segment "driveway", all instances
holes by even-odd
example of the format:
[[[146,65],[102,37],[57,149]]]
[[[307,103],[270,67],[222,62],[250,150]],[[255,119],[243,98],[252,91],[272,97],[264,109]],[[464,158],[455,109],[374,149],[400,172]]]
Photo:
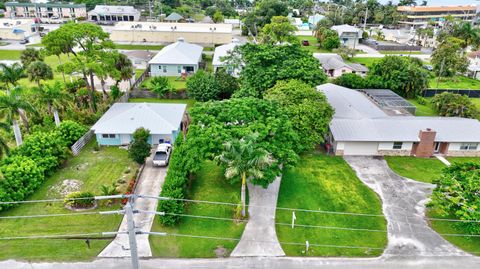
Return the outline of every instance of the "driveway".
[[[151,196],[159,196],[167,171],[167,167],[154,167],[152,162],[153,154],[147,158],[145,166],[138,183],[135,194],[139,194]],[[118,234],[115,238],[98,256],[103,258],[108,257],[130,257],[129,239],[127,234]],[[155,217],[153,214],[139,213],[134,215],[135,227],[140,231],[150,231]],[[137,235],[137,239],[138,253],[139,257],[151,257],[152,254],[148,238],[148,235]],[[156,211],[157,209],[158,199],[153,199],[138,198],[134,203],[134,209],[138,209],[148,211]],[[119,231],[127,231],[127,220],[125,215],[118,230]]]
[[[388,166],[384,159],[373,157],[359,157],[345,156],[344,158],[353,169],[362,181],[379,195],[383,203],[383,212],[388,223],[388,245],[384,252],[383,257],[400,256],[435,256],[439,257],[452,256],[469,256],[469,255],[451,244],[430,228],[425,219],[425,204],[435,185],[415,181],[402,177],[394,173]]]

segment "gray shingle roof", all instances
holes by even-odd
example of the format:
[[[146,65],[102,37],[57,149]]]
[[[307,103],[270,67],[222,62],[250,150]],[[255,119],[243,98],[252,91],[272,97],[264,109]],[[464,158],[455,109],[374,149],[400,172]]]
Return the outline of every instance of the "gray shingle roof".
[[[201,59],[201,55],[204,47],[198,45],[189,43],[180,38],[177,42],[166,46],[156,55],[149,61],[149,64],[198,64]]]
[[[360,64],[354,63],[346,63],[340,55],[331,53],[315,53],[313,56],[319,60],[323,68],[327,70],[338,69],[345,67],[347,67],[357,72],[368,72],[368,68]]]
[[[179,14],[174,12],[173,12],[163,20],[170,21],[178,21],[184,18]]]

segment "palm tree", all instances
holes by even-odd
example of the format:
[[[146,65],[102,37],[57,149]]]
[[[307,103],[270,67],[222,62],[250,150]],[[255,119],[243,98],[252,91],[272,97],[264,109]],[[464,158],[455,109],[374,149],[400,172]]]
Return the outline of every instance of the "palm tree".
[[[47,105],[48,113],[51,114],[53,113],[54,118],[57,125],[60,123],[57,122],[58,116],[57,108],[65,107],[65,105],[69,100],[69,96],[63,89],[63,85],[57,81],[53,84],[48,84],[42,85],[36,89],[36,93],[38,102],[43,105]]]
[[[125,55],[120,53],[116,59],[115,64],[115,68],[118,72],[117,81],[117,85],[119,81],[125,80],[129,80],[131,86],[131,80],[133,72],[133,68],[131,60]]]
[[[218,156],[215,159],[226,166],[225,177],[228,179],[236,178],[240,176],[241,180],[241,193],[242,213],[242,217],[245,217],[246,183],[247,179],[250,178],[260,179],[264,177],[264,169],[269,167],[274,161],[270,153],[264,149],[256,146],[256,141],[259,134],[252,134],[241,139],[237,139],[224,143],[224,151]]]
[[[9,153],[9,148],[6,141],[1,135],[0,138],[0,158],[4,155]],[[5,131],[8,132],[10,128],[11,127],[7,124],[3,122],[0,122],[0,129]]]
[[[26,116],[26,112],[32,113],[36,114],[37,113],[33,106],[27,101],[23,99],[23,97],[21,94],[21,89],[17,87],[5,94],[0,94],[0,117],[5,117],[8,121],[12,123],[17,144],[18,145],[22,145],[22,138],[19,126],[17,119],[20,118],[22,121],[28,133],[29,129],[28,120]]]
[[[15,63],[11,65],[10,66],[2,63],[0,63],[0,69],[4,70],[0,73],[0,81],[5,83],[7,87],[10,86],[16,86],[18,85],[17,81],[24,77],[24,71],[25,69],[19,63]]]

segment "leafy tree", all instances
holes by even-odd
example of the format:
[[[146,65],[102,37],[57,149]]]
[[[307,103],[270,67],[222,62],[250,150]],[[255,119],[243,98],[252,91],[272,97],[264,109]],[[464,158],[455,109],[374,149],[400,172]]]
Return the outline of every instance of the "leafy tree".
[[[234,179],[236,181],[241,177],[241,192],[242,218],[246,215],[245,211],[246,203],[246,183],[248,178],[253,178],[258,180],[264,178],[264,170],[274,163],[274,161],[270,153],[264,149],[256,146],[258,134],[252,134],[240,139],[233,139],[224,143],[224,149],[222,153],[214,159],[225,167],[225,177],[230,180]]]
[[[354,73],[346,73],[334,79],[333,83],[340,86],[346,87],[352,89],[362,89],[366,88],[365,86],[365,82],[364,78]]]
[[[278,81],[276,85],[265,92],[264,99],[271,100],[277,102],[284,110],[291,120],[293,127],[297,133],[299,138],[298,150],[301,151],[312,149],[318,144],[322,142],[324,138],[328,133],[329,124],[333,116],[333,110],[326,99],[324,95],[311,86],[301,81],[295,80],[288,81]]]
[[[53,55],[57,56],[60,67],[62,64],[62,60],[61,55],[70,53],[73,48],[70,46],[73,46],[73,36],[68,33],[64,31],[52,31],[42,38],[42,43],[44,46],[44,52],[48,55]],[[64,69],[60,68],[62,75],[64,83],[66,83],[65,74]]]
[[[66,140],[67,146],[71,146],[73,144],[85,134],[88,130],[88,128],[83,125],[71,120],[65,120],[64,122],[63,120],[58,128],[59,133],[65,142]]]
[[[287,17],[279,16],[275,16],[271,18],[271,23],[265,25],[262,29],[260,34],[261,38],[261,42],[265,44],[278,44],[289,43],[291,44],[299,42],[295,36],[296,27],[292,25]]]
[[[150,154],[151,145],[148,142],[148,138],[150,134],[150,131],[143,128],[138,128],[133,134],[133,141],[130,143],[129,148],[129,154],[130,158],[139,164],[144,164],[146,159]]]
[[[60,82],[56,81],[52,84],[46,84],[42,85],[35,90],[36,99],[38,103],[47,107],[48,112],[51,114],[56,110],[60,108],[65,107],[69,100],[69,95],[63,90],[63,86]]]
[[[20,56],[20,60],[23,66],[26,68],[32,63],[38,61],[43,61],[44,59],[43,55],[40,52],[40,51],[33,48],[25,48],[27,49],[23,50]]]
[[[473,25],[469,22],[460,22],[454,24],[451,35],[453,37],[455,37],[463,41],[462,45],[461,43],[463,49],[464,49],[469,46],[471,46],[475,49],[477,49],[480,44],[480,29],[477,27],[471,26]]]
[[[433,191],[429,205],[434,210],[444,216],[456,217],[461,220],[470,221],[480,221],[480,210],[477,209],[480,202],[480,195],[477,194],[480,192],[480,163],[476,162],[468,162],[466,163],[454,163],[450,166],[444,169],[440,178],[433,181],[437,185]],[[466,228],[466,230],[472,234],[476,234],[480,232],[480,227],[479,223],[471,222],[466,222],[457,224]]]
[[[233,66],[237,63],[242,63],[242,69],[240,73],[240,80],[241,88],[234,96],[248,96],[261,97],[266,90],[274,86],[278,80],[299,79],[312,86],[319,85],[327,80],[325,73],[320,69],[318,60],[310,53],[301,49],[300,45],[294,45],[276,46],[264,44],[260,45],[247,44],[236,47],[231,55],[227,57],[226,62]]]
[[[173,89],[167,77],[159,76],[152,78],[149,83],[150,89],[150,90],[154,92],[159,96],[164,96],[169,92],[173,90]]]
[[[211,100],[218,100],[220,96],[220,89],[218,84],[213,75],[209,73],[202,70],[200,70],[188,78],[186,83],[187,95],[191,98],[195,99],[197,101],[201,101],[203,102]]]
[[[246,32],[255,37],[260,32],[259,29],[264,28],[262,27],[271,22],[272,17],[277,16],[288,16],[288,7],[285,1],[277,0],[262,0],[256,2],[256,6],[252,11],[247,14],[243,20],[243,26]]]
[[[326,28],[321,28],[316,31],[316,33],[317,39],[321,47],[327,50],[331,50],[340,46],[340,40],[337,32],[333,30]]]
[[[438,94],[433,97],[431,101],[435,109],[440,116],[455,117],[473,118],[477,118],[480,114],[476,106],[468,97],[468,96],[446,92]]]
[[[227,73],[225,69],[221,68],[220,67],[215,74],[215,79],[218,85],[220,91],[218,96],[220,100],[223,99],[227,99],[231,97],[233,93],[239,90],[239,87],[238,80],[234,77]]]
[[[212,20],[216,23],[220,23],[224,21],[224,18],[221,11],[220,10],[216,10],[214,14],[213,15]]]
[[[19,80],[24,77],[24,73],[25,69],[20,64],[16,63],[15,63],[11,65],[10,66],[2,63],[0,63],[0,69],[2,70],[0,73],[0,81],[4,83],[7,89],[10,86],[17,86],[18,84],[18,80]]]
[[[465,54],[462,49],[462,45],[464,44],[464,41],[460,39],[452,37],[449,37],[443,42],[439,45],[432,55],[431,62],[433,66],[433,70],[438,77],[451,77],[458,73],[464,73],[468,66],[468,60]]]
[[[382,86],[384,86],[391,89],[400,95],[407,98],[413,98],[419,94],[424,89],[428,87],[428,73],[417,60],[412,60],[414,58],[397,56],[386,56],[372,66],[368,76],[376,76],[383,80]]]
[[[53,79],[53,72],[50,66],[45,63],[41,61],[35,61],[28,66],[28,70],[27,71],[29,79],[37,83],[38,87],[40,87],[40,81],[43,80]]]

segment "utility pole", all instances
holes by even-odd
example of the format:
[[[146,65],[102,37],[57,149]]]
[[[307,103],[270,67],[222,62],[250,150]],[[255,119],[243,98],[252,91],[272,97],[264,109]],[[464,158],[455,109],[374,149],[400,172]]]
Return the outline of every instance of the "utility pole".
[[[149,16],[151,20],[152,17],[152,1],[150,0],[148,1],[149,5]]]
[[[364,20],[363,31],[365,31],[367,22],[368,14],[368,4],[366,7],[365,16]]]
[[[132,206],[130,202],[127,202],[127,203],[124,208],[125,209],[125,213],[127,217],[127,222],[129,241],[130,251],[131,255],[132,269],[139,269],[139,261],[137,249],[136,235],[136,231],[135,226],[133,215],[133,210]]]
[[[443,58],[442,61],[440,68],[439,76],[437,78],[436,88],[438,89],[439,84],[439,80],[441,76],[443,73],[444,66],[445,62],[445,58]]]

